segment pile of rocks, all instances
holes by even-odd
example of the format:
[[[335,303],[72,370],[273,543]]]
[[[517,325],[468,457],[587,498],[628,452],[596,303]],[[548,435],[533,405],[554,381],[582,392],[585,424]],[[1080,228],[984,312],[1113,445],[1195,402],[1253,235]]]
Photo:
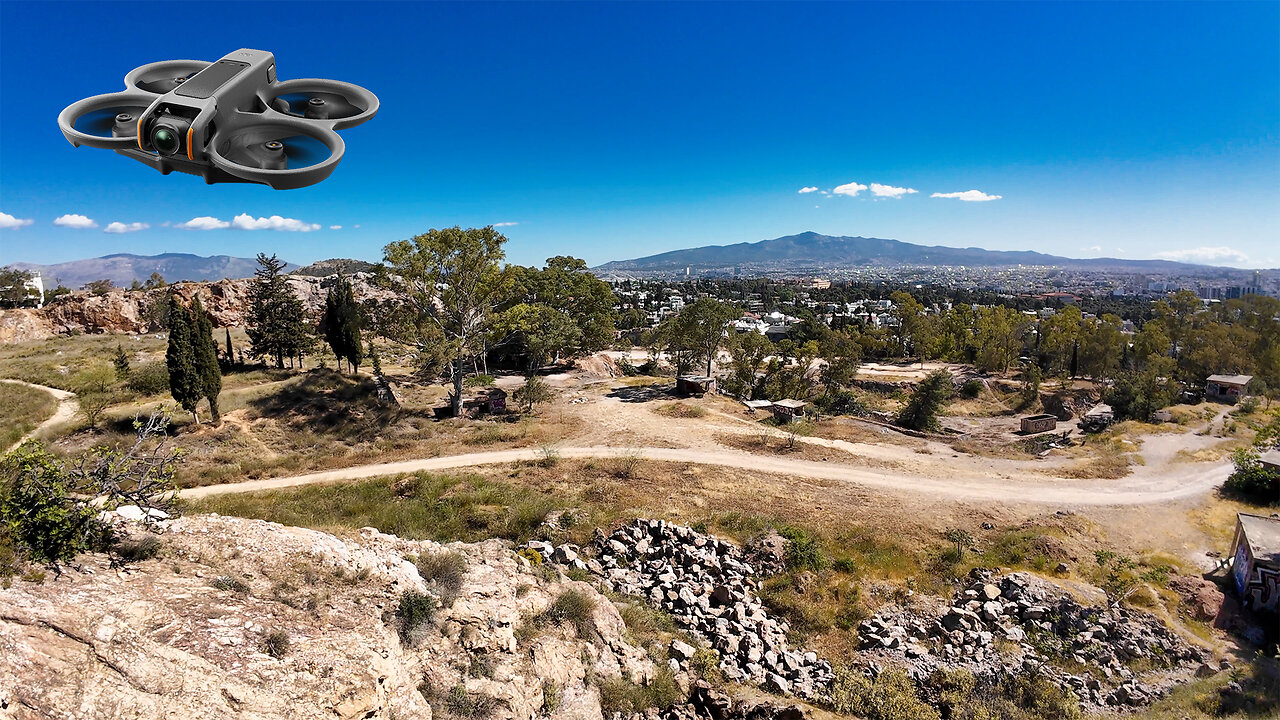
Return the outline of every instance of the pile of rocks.
[[[637,519],[607,535],[598,530],[587,552],[594,557],[583,561],[578,549],[569,545],[556,546],[536,541],[527,545],[553,562],[583,569],[597,576],[601,585],[619,593],[641,597],[670,614],[679,625],[717,650],[722,671],[731,680],[752,683],[780,693],[812,698],[830,684],[833,674],[830,664],[813,653],[789,649],[786,637],[788,626],[787,620],[771,616],[756,594],[757,571],[737,546],[695,530],[661,520]],[[675,652],[677,664],[685,666],[694,654],[691,647],[687,653]]]
[[[962,665],[984,679],[995,679],[1023,670],[1039,672],[1072,691],[1087,705],[1145,705],[1163,693],[1160,689],[1139,684],[1128,664],[1141,658],[1158,667],[1195,666],[1204,662],[1204,653],[1183,641],[1156,618],[1117,607],[1083,605],[1053,585],[1019,572],[995,579],[986,571],[975,571],[970,585],[956,594],[951,604],[936,618],[876,616],[860,624],[859,633],[863,649],[901,652],[907,658],[913,677],[922,681],[938,667]],[[1067,674],[1046,663],[1056,659],[1095,669],[1097,673],[1078,675]]]

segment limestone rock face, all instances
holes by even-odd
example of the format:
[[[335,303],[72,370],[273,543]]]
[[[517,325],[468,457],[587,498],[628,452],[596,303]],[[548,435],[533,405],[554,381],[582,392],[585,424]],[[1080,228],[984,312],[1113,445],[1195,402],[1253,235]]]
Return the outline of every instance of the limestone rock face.
[[[543,688],[555,684],[559,700],[551,718],[601,718],[598,691],[585,680],[592,675],[644,681],[656,671],[644,652],[623,641],[623,622],[612,604],[585,584],[539,576],[502,541],[450,545],[404,540],[369,529],[350,539],[254,520],[202,515],[164,521],[161,556],[120,570],[99,555],[80,558],[84,564],[38,584],[19,581],[0,591],[0,719],[171,718],[176,720],[298,718],[354,719],[433,718],[450,694],[496,700],[493,718],[545,717]],[[407,558],[448,550],[463,555],[467,568],[453,605],[438,610],[429,625],[402,640],[395,614],[402,591],[437,592]],[[599,638],[580,640],[572,626],[548,626],[518,641],[516,630],[570,587],[596,599],[594,622]],[[268,654],[266,638],[279,631],[288,637],[288,652]]]
[[[163,301],[168,292],[174,292],[186,302],[198,294],[215,327],[243,327],[248,309],[251,279],[225,280],[213,282],[184,282],[160,289],[128,292],[122,289],[114,289],[102,295],[79,291],[57,298],[41,309],[0,310],[0,343],[45,339],[53,336],[80,333],[93,334],[162,332],[165,328],[153,326],[147,319],[147,309],[153,303]],[[327,292],[335,277],[289,276],[285,280],[302,302],[308,313],[317,319],[322,310]],[[359,301],[385,302],[394,300],[393,294],[373,285],[368,274],[360,273],[349,278]]]

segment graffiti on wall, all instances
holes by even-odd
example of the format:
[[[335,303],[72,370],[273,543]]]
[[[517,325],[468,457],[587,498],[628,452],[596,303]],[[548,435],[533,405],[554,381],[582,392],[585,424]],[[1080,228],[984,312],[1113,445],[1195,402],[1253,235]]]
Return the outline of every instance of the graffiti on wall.
[[[1255,563],[1250,563],[1244,543],[1238,547],[1234,561],[1233,573],[1238,593],[1248,607],[1256,609],[1280,610],[1280,570],[1260,566]]]

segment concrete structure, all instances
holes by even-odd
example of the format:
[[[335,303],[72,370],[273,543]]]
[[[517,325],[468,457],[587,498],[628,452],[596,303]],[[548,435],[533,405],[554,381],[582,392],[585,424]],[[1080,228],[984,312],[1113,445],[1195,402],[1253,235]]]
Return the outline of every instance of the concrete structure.
[[[1276,612],[1280,603],[1280,517],[1267,517],[1239,512],[1232,552],[1232,574],[1237,592],[1245,606],[1254,610]]]
[[[1247,375],[1212,375],[1207,378],[1205,389],[1205,400],[1235,404],[1247,393],[1247,387],[1254,377]]]
[[[1280,475],[1280,449],[1273,449],[1263,453],[1260,457],[1260,463],[1263,469]]]
[[[783,423],[794,422],[804,417],[808,403],[803,401],[791,399],[785,399],[774,402],[771,407],[774,418]]]
[[[676,383],[676,394],[683,396],[693,396],[700,397],[707,393],[715,391],[716,383],[715,379],[711,377],[702,375],[684,375],[678,377]]]
[[[744,400],[744,404],[748,409],[748,413],[752,415],[756,414],[757,411],[771,408],[773,404],[771,401],[765,400]]]
[[[1080,419],[1079,428],[1085,432],[1098,432],[1110,426],[1114,421],[1114,412],[1110,405],[1100,403],[1092,408]]]
[[[1025,417],[1021,419],[1021,432],[1025,434],[1035,434],[1050,431],[1056,428],[1057,419],[1054,415],[1046,414],[1042,414]]]

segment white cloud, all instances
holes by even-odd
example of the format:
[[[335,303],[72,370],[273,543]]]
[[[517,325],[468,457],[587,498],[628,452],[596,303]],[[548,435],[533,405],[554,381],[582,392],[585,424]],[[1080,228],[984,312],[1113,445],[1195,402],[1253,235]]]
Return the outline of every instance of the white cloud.
[[[1082,250],[1098,253],[1102,253],[1102,248],[1098,244],[1093,246],[1086,247]]]
[[[506,227],[515,226],[519,224],[518,222],[500,222],[498,223],[494,223],[492,227]]]
[[[0,228],[9,229],[14,229],[24,227],[33,223],[32,219],[17,218],[14,216],[0,211]]]
[[[355,228],[358,229],[362,226],[360,224],[356,224],[352,226]]]
[[[965,202],[982,202],[1002,199],[1001,195],[988,194],[978,190],[968,190],[970,191],[943,193],[933,193],[930,197],[937,198],[943,198],[958,199]]]
[[[819,188],[815,186],[807,186],[801,188],[798,192],[799,194],[803,194],[815,192],[819,190]]]
[[[232,224],[235,228],[245,230],[260,230],[265,229],[281,231],[302,232],[307,232],[321,229],[320,225],[291,218],[287,218],[277,215],[265,217],[254,218],[248,214],[243,213],[233,218]]]
[[[913,188],[897,187],[875,183],[870,183],[870,189],[872,194],[878,197],[882,197],[899,198],[907,194],[915,194],[919,191]]]
[[[125,233],[138,231],[148,229],[150,225],[142,222],[122,223],[117,221],[109,223],[103,231],[107,233]]]
[[[341,225],[330,225],[329,228],[331,230],[341,230],[343,226]]]
[[[842,195],[847,195],[853,197],[858,195],[861,191],[866,190],[868,186],[860,184],[855,181],[842,185],[838,186],[831,191],[835,194]]]
[[[186,229],[203,230],[207,230],[224,229],[230,227],[230,223],[226,222],[214,217],[206,216],[200,216],[192,219],[186,222],[175,225],[175,227]]]
[[[64,214],[53,221],[53,225],[77,229],[97,228],[97,223],[93,220],[83,215],[77,214]]]
[[[1245,253],[1226,246],[1203,246],[1194,248],[1157,252],[1155,257],[1183,262],[1202,263],[1224,262],[1245,263],[1250,259]]]

